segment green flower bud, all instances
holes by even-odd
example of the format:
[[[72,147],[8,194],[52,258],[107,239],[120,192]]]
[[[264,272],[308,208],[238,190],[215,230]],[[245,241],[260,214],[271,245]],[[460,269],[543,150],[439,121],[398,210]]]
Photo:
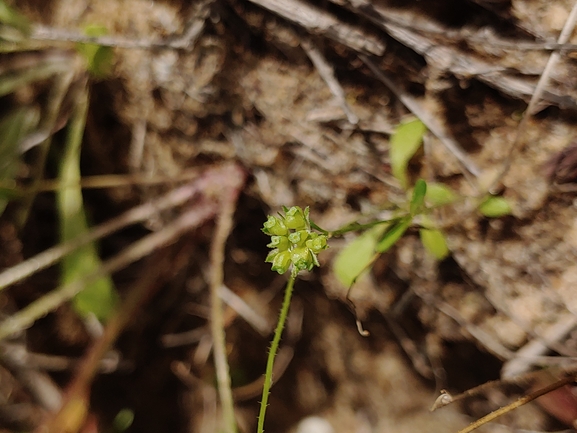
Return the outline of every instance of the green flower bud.
[[[290,247],[290,243],[288,238],[286,237],[288,236],[273,236],[271,237],[271,241],[267,246],[267,247],[272,248],[277,248],[279,252],[280,251],[286,251]]]
[[[292,250],[291,259],[295,267],[299,270],[306,270],[310,271],[314,265],[314,260],[311,256],[311,252],[307,247],[295,248],[297,249]]]
[[[319,252],[328,248],[327,241],[327,237],[324,235],[320,235],[310,239],[306,241],[306,247],[310,248],[313,253],[319,253]]]
[[[289,234],[288,239],[291,243],[298,247],[301,247],[305,245],[305,241],[309,238],[309,234],[310,233],[305,230],[300,230]]]
[[[284,251],[276,254],[272,263],[272,270],[277,272],[281,274],[285,273],[289,268],[291,264],[291,253],[288,251]]]
[[[274,259],[279,252],[279,250],[277,249],[272,249],[268,254],[265,260],[265,263],[273,263]]]
[[[264,223],[262,231],[266,234],[269,235],[286,236],[288,234],[288,230],[286,226],[279,218],[269,215],[267,221]]]
[[[309,250],[311,253],[311,257],[314,265],[318,267],[320,267],[320,264],[318,260],[317,256],[313,251],[309,249]]]
[[[285,211],[285,216],[284,221],[286,225],[289,229],[302,230],[306,228],[306,221],[305,216],[302,209],[298,206],[294,206]]]

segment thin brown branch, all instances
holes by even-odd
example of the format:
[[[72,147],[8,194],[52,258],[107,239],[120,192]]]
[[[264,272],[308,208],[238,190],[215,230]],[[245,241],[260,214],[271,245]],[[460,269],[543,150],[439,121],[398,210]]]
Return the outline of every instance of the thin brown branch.
[[[483,425],[491,421],[538,398],[563,386],[573,382],[575,379],[575,375],[564,378],[538,390],[530,393],[507,405],[498,409],[479,419],[457,433],[470,433]]]

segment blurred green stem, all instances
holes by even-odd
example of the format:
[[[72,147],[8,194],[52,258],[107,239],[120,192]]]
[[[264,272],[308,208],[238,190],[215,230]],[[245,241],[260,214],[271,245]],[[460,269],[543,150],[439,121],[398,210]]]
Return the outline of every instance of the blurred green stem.
[[[45,117],[41,121],[40,129],[51,131],[56,123],[61,105],[74,78],[74,72],[72,70],[57,76],[54,80],[54,84],[51,88],[47,104]],[[50,135],[39,145],[30,170],[33,180],[30,187],[31,191],[37,191],[42,181],[47,158],[52,136]],[[25,197],[16,218],[20,227],[23,227],[26,221],[36,194],[34,193]],[[85,87],[80,87],[82,92]]]

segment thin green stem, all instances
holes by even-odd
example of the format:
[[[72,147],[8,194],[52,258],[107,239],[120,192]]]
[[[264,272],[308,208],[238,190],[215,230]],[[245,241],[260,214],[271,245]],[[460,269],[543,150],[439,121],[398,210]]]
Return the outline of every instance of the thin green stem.
[[[294,285],[298,272],[294,266],[293,268],[285,289],[285,294],[270,350],[268,355],[263,390],[258,419],[258,433],[264,433],[264,423],[270,389],[272,387],[273,379],[273,370],[274,362],[281,338],[283,329],[287,318]]]
[[[391,224],[403,219],[407,215],[402,215],[386,220],[381,220],[373,221],[369,223],[363,224],[356,222],[352,223],[333,231],[327,231],[319,227],[311,221],[311,227],[330,237],[337,237],[352,231],[363,231],[371,228],[378,225],[383,224]]]

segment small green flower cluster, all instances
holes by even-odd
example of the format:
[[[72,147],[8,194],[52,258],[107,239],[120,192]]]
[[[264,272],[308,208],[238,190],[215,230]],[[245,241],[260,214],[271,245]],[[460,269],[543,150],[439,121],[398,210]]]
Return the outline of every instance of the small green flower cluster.
[[[303,211],[299,206],[294,206],[289,209],[283,206],[284,216],[279,213],[279,217],[269,216],[263,227],[262,231],[271,237],[271,241],[267,246],[273,249],[266,258],[266,263],[272,263],[272,270],[282,274],[286,272],[292,264],[298,271],[305,270],[310,271],[315,266],[319,266],[317,254],[328,247],[326,235],[317,233],[312,231],[309,216],[309,207]]]

